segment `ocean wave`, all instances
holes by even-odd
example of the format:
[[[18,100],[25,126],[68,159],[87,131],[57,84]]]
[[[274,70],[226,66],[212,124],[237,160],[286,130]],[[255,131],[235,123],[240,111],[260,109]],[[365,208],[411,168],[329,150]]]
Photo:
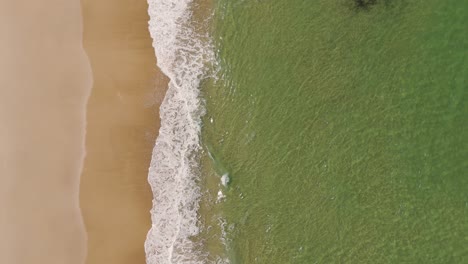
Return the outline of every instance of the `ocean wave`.
[[[200,188],[197,183],[199,176],[197,154],[200,149],[200,140],[201,120],[204,110],[201,102],[199,89],[200,83],[208,71],[206,64],[213,56],[210,44],[200,38],[191,25],[191,0],[148,0],[150,20],[149,27],[159,67],[166,76],[170,79],[167,92],[160,109],[161,125],[152,156],[148,179],[153,191],[153,207],[151,211],[152,227],[148,233],[145,245],[147,264],[178,263],[205,263],[200,247],[192,238],[200,232],[197,212],[199,208]]]

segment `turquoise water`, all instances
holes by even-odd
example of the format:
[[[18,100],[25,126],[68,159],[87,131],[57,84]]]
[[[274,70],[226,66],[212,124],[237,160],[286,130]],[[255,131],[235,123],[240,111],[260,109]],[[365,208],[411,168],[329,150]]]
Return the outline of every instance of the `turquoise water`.
[[[206,112],[202,134],[204,150],[212,156],[203,160],[209,185],[223,175],[230,175],[227,187],[220,187],[227,197],[213,209],[224,219],[229,259],[236,263],[468,263],[468,115],[467,92],[468,2],[458,0],[438,1],[378,0],[367,8],[360,8],[350,0],[327,1],[287,0],[266,1],[247,0],[241,1],[218,0],[215,4],[214,37],[221,69],[218,82],[206,82],[202,90],[206,101]]]

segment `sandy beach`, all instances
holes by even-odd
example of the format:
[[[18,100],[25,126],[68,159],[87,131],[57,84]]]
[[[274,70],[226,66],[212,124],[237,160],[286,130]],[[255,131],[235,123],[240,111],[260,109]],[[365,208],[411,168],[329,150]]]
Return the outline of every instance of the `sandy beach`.
[[[78,264],[85,263],[145,263],[144,242],[150,226],[150,213],[152,194],[147,179],[152,150],[159,127],[159,106],[164,96],[167,80],[158,70],[148,30],[147,2],[143,0],[95,1],[88,0],[74,1],[48,0],[40,3],[21,1],[0,1],[0,71],[0,119],[2,123],[0,130],[0,263]]]
[[[65,263],[80,264],[84,262],[86,251],[86,235],[79,209],[78,198],[79,179],[84,155],[85,109],[91,86],[92,80],[89,63],[82,47],[82,27],[79,1],[48,0],[44,1],[0,1],[0,8],[0,80],[0,263],[28,264],[33,263],[61,264]]]
[[[84,28],[84,47],[90,59],[94,81],[92,92],[88,103],[87,116],[86,154],[80,189],[80,203],[88,237],[88,251],[87,264],[118,263],[145,264],[144,242],[151,223],[149,211],[151,207],[152,195],[147,179],[152,150],[159,127],[159,106],[164,94],[167,81],[157,69],[155,56],[148,28],[147,4],[145,0],[106,0],[100,1],[82,0]]]

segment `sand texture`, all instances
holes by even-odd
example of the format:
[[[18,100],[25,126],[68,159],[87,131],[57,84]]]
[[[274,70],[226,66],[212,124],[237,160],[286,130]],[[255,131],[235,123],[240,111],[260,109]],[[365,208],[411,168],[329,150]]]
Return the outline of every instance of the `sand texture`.
[[[149,211],[151,207],[152,195],[147,179],[152,150],[159,127],[159,106],[163,98],[167,81],[157,69],[155,56],[148,30],[147,2],[143,0],[103,0],[99,1],[83,0],[84,38],[84,46],[91,62],[94,81],[93,89],[88,104],[86,146],[87,155],[81,180],[80,199],[83,216],[88,234],[88,251],[87,264],[118,263],[145,264],[144,242],[151,223]]]
[[[0,263],[28,264],[32,263],[45,264],[83,264],[86,253],[86,237],[79,209],[78,198],[79,179],[84,155],[85,109],[92,82],[90,65],[82,47],[82,27],[79,1],[48,0],[44,1],[2,1],[0,6],[0,114]]]

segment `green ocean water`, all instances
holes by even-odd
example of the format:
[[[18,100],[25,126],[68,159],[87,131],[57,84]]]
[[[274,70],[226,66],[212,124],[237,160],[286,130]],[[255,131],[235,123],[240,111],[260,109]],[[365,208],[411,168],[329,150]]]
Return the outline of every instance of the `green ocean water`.
[[[396,0],[378,1],[367,8],[357,7],[352,0],[323,1],[297,0],[216,0],[213,33],[221,69],[218,81],[205,83],[202,89],[206,102],[202,139],[205,151],[212,157],[203,159],[207,185],[214,193],[220,188],[226,196],[222,203],[201,210],[216,212],[216,219],[225,221],[227,253],[232,263],[468,263],[468,74],[468,2],[464,0]],[[219,177],[229,175],[228,187],[219,186]]]

